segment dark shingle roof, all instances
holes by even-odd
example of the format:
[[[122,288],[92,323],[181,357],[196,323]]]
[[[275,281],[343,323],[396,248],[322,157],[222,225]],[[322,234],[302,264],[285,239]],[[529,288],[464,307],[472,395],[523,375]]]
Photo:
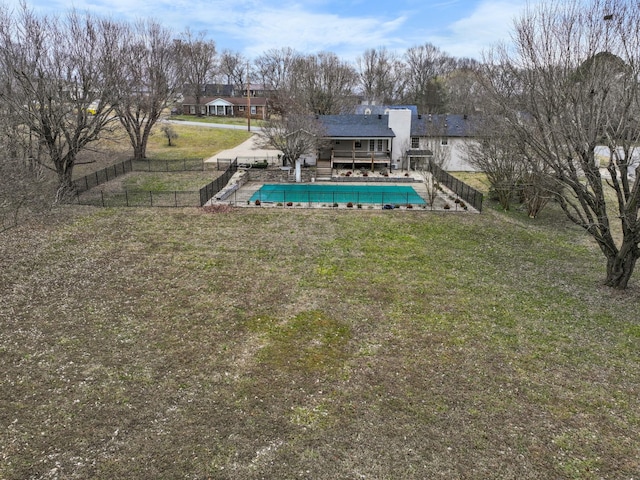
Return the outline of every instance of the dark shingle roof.
[[[212,97],[201,97],[200,101],[200,105],[205,105],[215,100],[220,99],[227,102],[237,106],[248,106],[247,97],[227,97],[216,96]],[[265,106],[268,100],[264,97],[251,97],[250,102],[251,106]],[[185,105],[196,105],[195,98],[191,97],[184,97],[182,104]]]
[[[418,109],[416,105],[357,105],[355,108],[355,113],[361,115],[367,114],[374,115],[383,114],[387,114],[388,110],[399,110],[407,109],[412,111],[412,115],[418,115]]]
[[[363,115],[349,114],[347,115],[319,115],[318,119],[324,127],[327,137],[336,138],[357,138],[378,137],[389,138],[396,137],[394,133],[388,126],[388,115]]]
[[[466,137],[475,136],[475,133],[478,117],[462,115],[439,114],[412,116],[411,131],[411,136],[417,137],[421,136],[452,137]]]

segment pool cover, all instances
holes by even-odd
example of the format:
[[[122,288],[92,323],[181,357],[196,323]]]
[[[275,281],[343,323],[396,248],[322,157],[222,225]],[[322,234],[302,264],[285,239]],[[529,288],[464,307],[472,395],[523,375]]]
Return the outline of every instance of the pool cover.
[[[332,185],[310,184],[266,184],[253,194],[250,201],[272,202],[315,203],[324,203],[328,204],[339,203],[368,204],[414,204],[418,205],[427,203],[417,193],[413,187],[392,185]]]

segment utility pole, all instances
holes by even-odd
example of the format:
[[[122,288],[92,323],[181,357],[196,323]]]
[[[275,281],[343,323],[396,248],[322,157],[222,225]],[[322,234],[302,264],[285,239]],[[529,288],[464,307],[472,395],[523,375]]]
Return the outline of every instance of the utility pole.
[[[250,89],[249,68],[249,62],[247,62],[247,121],[248,131],[251,131],[251,106]]]

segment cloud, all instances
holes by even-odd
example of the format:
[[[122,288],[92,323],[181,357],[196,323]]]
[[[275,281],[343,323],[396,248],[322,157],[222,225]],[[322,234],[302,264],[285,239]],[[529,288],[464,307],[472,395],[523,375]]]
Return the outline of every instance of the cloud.
[[[450,24],[445,35],[437,37],[437,42],[432,42],[452,55],[460,57],[467,57],[480,58],[481,51],[501,41],[508,41],[513,27],[513,19],[524,11],[526,1],[516,1],[488,0],[479,4],[471,14]]]
[[[328,0],[229,0],[32,0],[30,4],[39,12],[48,14],[63,12],[73,7],[80,11],[89,11],[97,15],[130,21],[148,17],[152,17],[174,31],[177,37],[186,27],[197,32],[205,29],[221,50],[229,49],[253,58],[272,48],[290,47],[303,53],[334,52],[345,60],[353,60],[367,49],[383,47],[401,54],[409,47],[430,42],[453,56],[479,58],[481,50],[501,40],[508,40],[514,16],[522,11],[527,0],[399,0],[395,3],[359,0],[347,3]],[[17,8],[20,0],[4,0],[10,7]]]
[[[257,11],[247,12],[233,21],[215,26],[215,31],[220,32],[227,36],[236,38],[246,45],[245,52],[248,56],[256,56],[269,49],[288,46],[302,52],[314,53],[321,51],[337,51],[343,57],[347,56],[346,51],[357,51],[360,55],[366,48],[390,43],[406,20],[402,15],[391,19],[371,17],[346,17],[330,13],[314,12],[298,7],[287,9],[265,8]]]

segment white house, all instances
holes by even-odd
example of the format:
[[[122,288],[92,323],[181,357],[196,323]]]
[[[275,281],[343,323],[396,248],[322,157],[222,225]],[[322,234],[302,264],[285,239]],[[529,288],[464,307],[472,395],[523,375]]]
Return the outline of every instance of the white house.
[[[445,170],[454,171],[471,171],[475,169],[466,161],[465,144],[475,141],[474,126],[478,119],[462,115],[418,115],[414,107],[387,107],[377,106],[377,111],[386,113],[370,113],[366,108],[362,114],[332,115],[317,116],[330,141],[330,146],[319,153],[319,160],[329,162],[331,167],[342,166],[350,168],[366,168],[387,167],[395,169],[423,169],[430,158],[440,162]]]

